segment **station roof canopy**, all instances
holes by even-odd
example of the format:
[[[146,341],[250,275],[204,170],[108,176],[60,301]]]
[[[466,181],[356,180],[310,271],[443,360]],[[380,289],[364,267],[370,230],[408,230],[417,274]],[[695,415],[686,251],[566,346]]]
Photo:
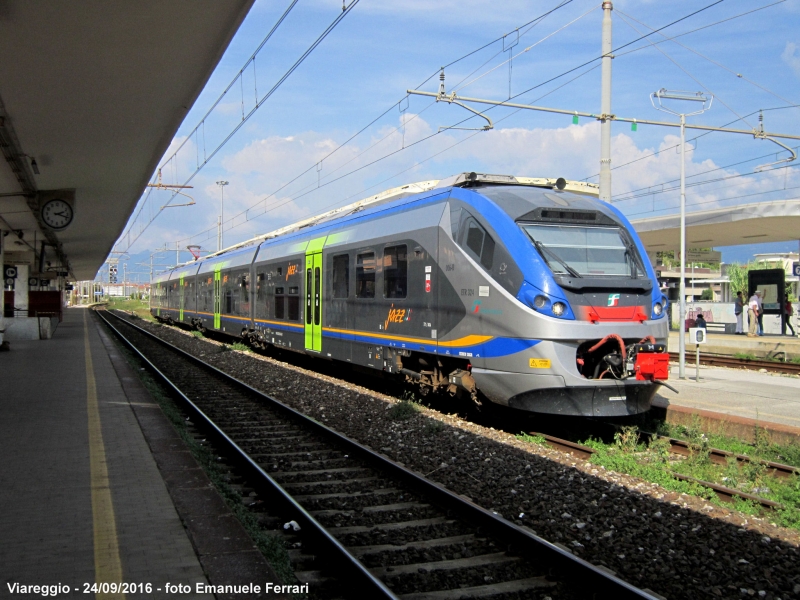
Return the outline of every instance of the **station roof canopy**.
[[[94,0],[82,3],[6,0],[0,3],[0,147],[5,160],[0,160],[0,230],[16,232],[5,239],[5,251],[30,253],[44,239],[49,243],[45,254],[53,269],[66,260],[75,279],[93,279],[122,230],[164,152],[210,76],[255,0],[220,0],[201,2],[194,0]],[[74,221],[59,232],[45,228],[38,210],[47,190],[74,190]]]
[[[686,213],[686,234],[687,248],[701,248],[796,240],[800,239],[800,199],[792,199],[748,204],[697,212]],[[678,250],[680,245],[680,216],[676,214],[631,221],[648,251]]]

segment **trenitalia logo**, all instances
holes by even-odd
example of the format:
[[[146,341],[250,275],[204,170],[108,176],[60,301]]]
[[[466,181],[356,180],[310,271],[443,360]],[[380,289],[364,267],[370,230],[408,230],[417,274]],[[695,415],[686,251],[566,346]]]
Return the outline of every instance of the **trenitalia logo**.
[[[612,307],[614,307],[619,306],[620,294],[609,294],[608,298],[608,302],[607,306]]]

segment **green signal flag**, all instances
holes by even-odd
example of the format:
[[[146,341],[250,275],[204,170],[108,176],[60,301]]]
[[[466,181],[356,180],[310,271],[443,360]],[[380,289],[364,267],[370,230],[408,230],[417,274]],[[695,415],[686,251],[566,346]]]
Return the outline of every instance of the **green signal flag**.
[[[572,119],[572,123],[577,125],[579,122],[579,117],[576,113],[576,115],[574,115]]]

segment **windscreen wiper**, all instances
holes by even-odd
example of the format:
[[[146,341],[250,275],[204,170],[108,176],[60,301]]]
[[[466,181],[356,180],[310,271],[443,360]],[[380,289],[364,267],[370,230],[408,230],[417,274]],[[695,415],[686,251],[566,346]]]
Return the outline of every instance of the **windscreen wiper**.
[[[552,270],[550,263],[544,255],[545,253],[550,256],[555,260],[572,276],[576,278],[581,278],[581,275],[554,252],[545,246],[541,241],[533,240],[535,246]]]

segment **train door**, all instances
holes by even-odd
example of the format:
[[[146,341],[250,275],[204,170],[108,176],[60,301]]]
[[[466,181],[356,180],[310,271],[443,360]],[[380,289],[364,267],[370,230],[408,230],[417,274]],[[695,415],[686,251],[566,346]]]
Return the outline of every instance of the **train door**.
[[[160,318],[161,312],[161,307],[163,302],[162,293],[162,286],[160,281],[157,285],[156,295],[156,302],[157,306],[156,311],[156,316]]]
[[[322,329],[322,252],[318,251],[306,253],[306,294],[305,329],[305,346],[306,350],[321,351]]]
[[[222,265],[215,265],[214,276],[213,298],[214,320],[214,328],[218,330],[221,328],[221,283],[220,278]]]
[[[185,278],[185,274],[181,274],[179,280],[179,321],[183,322],[184,318],[185,298],[185,284],[184,280]]]

